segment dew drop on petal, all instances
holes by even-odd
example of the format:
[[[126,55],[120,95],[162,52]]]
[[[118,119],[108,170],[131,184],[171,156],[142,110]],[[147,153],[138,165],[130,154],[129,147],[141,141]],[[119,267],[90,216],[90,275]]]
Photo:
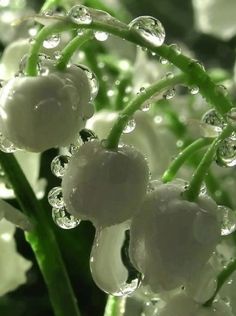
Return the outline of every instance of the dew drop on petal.
[[[167,100],[168,100],[172,99],[175,95],[176,94],[176,90],[173,88],[168,90],[163,94],[163,98]]]
[[[99,41],[106,41],[108,38],[108,33],[100,31],[96,31],[94,34],[95,38]]]
[[[80,24],[85,24],[87,25],[92,23],[92,17],[90,13],[88,8],[82,5],[76,5],[72,7],[68,13],[68,15],[73,21],[74,22]]]
[[[55,208],[60,208],[64,207],[64,202],[62,192],[62,188],[60,187],[55,187],[51,189],[48,194],[48,201],[51,206]]]
[[[12,142],[11,142],[5,137],[1,134],[0,135],[0,151],[7,153],[12,153],[16,151],[17,151],[17,149]]]
[[[234,167],[236,164],[236,140],[233,139],[229,137],[221,142],[217,149],[216,154],[216,161],[219,166],[226,167]]]
[[[220,217],[221,223],[221,235],[224,236],[228,235],[232,233],[236,230],[236,212],[229,208],[225,206],[219,205],[217,209]]]
[[[153,17],[149,16],[141,16],[136,18],[129,23],[129,28],[136,31],[140,36],[148,42],[157,47],[161,46],[164,42],[165,38],[165,30],[161,22],[157,19]]]
[[[53,174],[57,177],[62,178],[65,173],[67,167],[69,162],[70,157],[65,155],[59,155],[54,158],[51,163],[51,170]]]
[[[76,218],[66,211],[65,207],[61,207],[63,208],[53,208],[52,211],[52,218],[56,225],[63,229],[72,229],[76,227],[80,224],[80,220]]]
[[[123,133],[127,134],[130,133],[135,130],[136,125],[135,118],[134,120],[133,118],[129,120],[125,127],[123,131]]]

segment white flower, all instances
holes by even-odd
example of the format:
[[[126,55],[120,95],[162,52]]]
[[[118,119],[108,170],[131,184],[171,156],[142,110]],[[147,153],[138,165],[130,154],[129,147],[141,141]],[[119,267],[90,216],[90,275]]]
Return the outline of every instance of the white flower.
[[[86,220],[91,220],[96,227],[104,227],[124,222],[133,216],[138,210],[145,196],[149,177],[149,172],[147,164],[142,154],[130,146],[124,146],[120,147],[116,150],[109,150],[103,147],[99,141],[93,141],[84,143],[73,156],[69,162],[62,180],[62,185],[63,197],[67,210],[76,217]]]
[[[153,292],[159,293],[164,290],[171,290],[186,284],[190,281],[193,275],[201,274],[203,268],[211,256],[220,238],[220,226],[217,214],[217,205],[213,200],[206,196],[200,196],[197,202],[194,203],[184,200],[181,195],[184,189],[184,182],[175,180],[171,183],[165,184],[156,184],[154,188],[147,196],[138,214],[133,217],[131,225],[130,238],[130,255],[131,261],[138,271],[144,274],[144,284],[149,285]]]
[[[84,126],[84,120],[93,113],[89,106],[90,90],[87,77],[83,70],[79,67],[71,66],[63,72],[57,72],[53,68],[49,68],[50,72],[47,76],[27,77],[17,77],[7,82],[2,89],[0,93],[0,111],[1,131],[3,135],[13,143],[15,147],[34,152],[39,152],[54,147],[69,145],[75,138],[80,129]]]

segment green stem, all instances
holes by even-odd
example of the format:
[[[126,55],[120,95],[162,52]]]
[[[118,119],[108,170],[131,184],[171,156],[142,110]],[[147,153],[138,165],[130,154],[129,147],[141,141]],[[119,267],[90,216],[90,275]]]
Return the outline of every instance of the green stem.
[[[112,129],[107,139],[107,143],[106,147],[110,149],[114,149],[118,147],[119,140],[124,128],[130,119],[133,115],[142,105],[144,103],[150,99],[153,95],[159,93],[165,89],[172,87],[177,84],[185,82],[186,76],[182,74],[170,79],[163,79],[158,82],[153,84],[146,89],[138,95],[129,103],[125,109],[120,112],[119,116]]]
[[[57,6],[61,5],[62,1],[63,0],[47,0],[43,5],[40,11],[40,12],[44,12],[48,11],[55,6]]]
[[[131,42],[142,47],[144,47],[166,59],[182,71],[191,79],[192,83],[198,85],[200,92],[205,99],[216,108],[216,110],[224,116],[224,115],[234,106],[226,94],[222,90],[217,88],[217,86],[199,63],[184,55],[179,53],[173,48],[164,44],[159,47],[155,47],[152,43],[148,42],[135,31],[130,29],[127,25],[117,20],[105,22],[103,21],[94,21],[90,24],[87,25],[74,23],[66,17],[63,22],[57,24],[57,29],[54,24],[43,29],[38,34],[35,40],[35,44],[32,47],[28,61],[27,74],[35,76],[37,73],[36,69],[37,67],[37,56],[44,40],[48,36],[52,35],[57,32],[61,32],[67,30],[86,28],[84,29],[91,29],[109,33]]]
[[[65,70],[67,65],[72,57],[76,50],[93,37],[93,32],[90,30],[86,31],[85,31],[83,35],[77,36],[71,40],[67,46],[62,50],[61,55],[56,65],[56,68],[59,70]]]
[[[48,26],[43,27],[36,36],[35,39],[34,43],[31,47],[29,54],[29,56],[26,67],[26,74],[29,76],[37,76],[37,66],[39,57],[39,53],[45,39],[46,39],[52,35],[58,33],[68,30],[70,30],[74,28],[74,24],[72,22],[66,21],[68,22],[61,21]]]
[[[125,300],[127,300],[123,297],[116,297],[109,295],[107,301],[104,316],[123,316],[125,311]]]
[[[227,137],[232,133],[232,127],[228,125],[218,137],[216,138],[208,149],[194,173],[189,185],[188,189],[186,190],[184,194],[187,200],[192,201],[196,200],[198,196],[200,191],[201,185],[214,158],[216,150],[221,141],[225,139]]]
[[[210,144],[214,140],[211,138],[203,138],[195,141],[188,146],[182,151],[179,154],[173,161],[169,167],[164,173],[162,177],[162,180],[164,183],[172,181],[178,171],[187,159],[197,151]]]
[[[217,287],[214,294],[214,295],[203,305],[207,307],[211,306],[217,294],[221,288],[227,280],[236,269],[236,259],[233,260],[233,261],[229,263],[227,267],[223,269],[219,275],[218,274],[217,281]]]
[[[18,163],[13,155],[0,152],[0,163],[13,188],[18,201],[23,211],[30,219],[34,227],[32,231],[26,234],[26,237],[32,248],[48,288],[50,299],[56,316],[80,316],[75,297],[61,255],[59,248],[54,235],[49,225],[47,214],[41,204],[37,199]]]

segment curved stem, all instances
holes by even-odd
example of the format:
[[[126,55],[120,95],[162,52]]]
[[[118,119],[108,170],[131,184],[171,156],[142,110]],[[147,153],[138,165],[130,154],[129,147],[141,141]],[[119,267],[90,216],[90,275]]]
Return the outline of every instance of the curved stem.
[[[67,46],[62,50],[61,55],[56,65],[56,68],[59,70],[64,70],[72,57],[76,50],[93,37],[93,32],[90,30],[86,31],[81,36],[77,36],[71,40]]]
[[[63,22],[59,22],[56,29],[55,24],[42,29],[35,38],[35,43],[32,47],[28,61],[27,74],[35,76],[37,73],[36,69],[37,65],[37,56],[41,46],[46,37],[58,32],[75,29],[91,29],[109,33],[131,42],[142,47],[144,47],[166,59],[182,71],[191,79],[192,83],[198,85],[200,92],[205,99],[216,108],[216,110],[224,116],[233,106],[231,101],[222,89],[218,89],[217,86],[199,63],[184,55],[179,53],[173,48],[164,44],[160,47],[155,47],[152,43],[148,42],[143,38],[134,30],[130,30],[127,25],[117,20],[113,19],[108,20],[108,22],[94,20],[91,24],[77,24],[67,17],[65,17]],[[45,35],[43,32],[44,29]]]
[[[109,295],[107,301],[104,316],[123,316],[125,312],[125,304],[126,298],[124,297],[116,297]]]
[[[52,230],[49,225],[47,214],[41,204],[37,199],[18,163],[13,155],[0,152],[0,163],[13,188],[18,201],[23,211],[30,219],[34,227],[32,231],[26,234],[26,237],[32,248],[48,288],[50,299],[56,316],[80,316],[75,297],[61,255],[58,245]]]
[[[232,127],[228,125],[218,137],[216,138],[208,149],[206,153],[203,157],[195,172],[194,173],[189,185],[188,189],[184,192],[184,195],[187,200],[192,201],[196,200],[198,196],[200,191],[201,185],[214,158],[216,150],[221,141],[225,139],[227,137],[232,133]]]
[[[65,23],[67,22],[61,21],[60,22],[54,23],[51,25],[43,27],[36,36],[35,39],[34,43],[32,45],[29,53],[29,57],[26,66],[26,74],[29,76],[37,76],[37,67],[39,55],[39,53],[45,39],[46,39],[50,36],[56,33],[59,33],[64,31],[73,29],[75,25],[71,22]]]
[[[214,139],[208,138],[201,138],[203,139],[199,139],[192,143],[188,146],[182,151],[180,153],[173,161],[169,167],[164,173],[162,177],[162,180],[164,183],[172,181],[178,171],[187,159],[197,151],[210,144],[213,140]]]
[[[165,89],[181,83],[185,82],[186,76],[182,74],[170,79],[164,79],[158,82],[153,84],[146,89],[138,95],[129,103],[125,109],[120,112],[119,116],[112,129],[107,139],[107,143],[106,147],[110,149],[114,149],[118,147],[119,140],[124,128],[130,119],[137,110],[140,109],[141,105],[148,100],[155,94],[159,93]]]
[[[46,0],[43,5],[40,11],[41,12],[45,12],[51,9],[52,7],[56,6],[61,5],[62,1],[63,0]]]

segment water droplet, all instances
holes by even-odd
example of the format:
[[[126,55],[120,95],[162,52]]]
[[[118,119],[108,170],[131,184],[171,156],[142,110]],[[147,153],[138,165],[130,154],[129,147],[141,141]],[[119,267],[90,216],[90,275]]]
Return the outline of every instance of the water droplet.
[[[70,157],[65,155],[59,155],[54,158],[51,163],[51,170],[53,174],[57,177],[62,178],[64,175],[69,162]]]
[[[98,137],[92,130],[84,128],[85,129],[82,129],[79,133],[80,137],[78,142],[77,145],[79,148],[83,143],[87,142],[92,141],[96,139],[98,139]]]
[[[141,277],[139,278],[134,278],[129,284],[128,282],[121,285],[118,292],[109,293],[115,296],[123,296],[132,294],[133,292],[139,288],[141,281]]]
[[[52,35],[45,40],[44,39],[43,46],[44,48],[49,49],[53,49],[57,47],[59,45],[60,41],[60,35],[58,34],[54,34]]]
[[[217,210],[218,210],[221,221],[221,235],[224,236],[228,235],[232,233],[236,230],[236,212],[229,208],[225,206],[223,206],[219,205]]]
[[[142,87],[138,90],[140,91],[136,94],[142,94],[146,93],[146,91],[145,87]]]
[[[173,79],[174,78],[174,74],[171,72],[167,72],[166,75],[166,79]]]
[[[64,207],[64,202],[62,194],[62,188],[60,187],[55,187],[51,189],[48,194],[48,201],[51,206],[55,208],[60,208]]]
[[[36,36],[38,31],[38,27],[34,26],[30,28],[29,28],[28,32],[30,37],[32,37]]]
[[[78,151],[80,146],[74,145],[76,144],[71,144],[69,147],[69,152],[72,156],[73,155]]]
[[[56,51],[53,53],[53,57],[55,60],[59,60],[61,57],[61,52],[60,51]]]
[[[197,69],[201,68],[201,70],[205,71],[205,69],[204,65],[197,60],[193,59],[192,60],[189,64],[189,70],[192,71],[195,69],[197,70]]]
[[[92,22],[92,17],[90,13],[88,8],[82,5],[76,5],[72,7],[68,13],[68,15],[73,21],[74,22],[80,24],[91,24]]]
[[[168,60],[162,57],[161,56],[159,60],[162,65],[165,65],[169,63]]]
[[[217,85],[215,89],[217,93],[221,93],[222,94],[225,96],[227,96],[228,95],[228,91],[226,87],[223,85]]]
[[[164,42],[165,38],[165,31],[163,26],[161,22],[158,20],[150,16],[140,16],[130,22],[129,27],[130,29],[134,30],[144,39],[148,42],[157,47],[161,46]]]
[[[146,112],[150,110],[150,103],[148,102],[146,102],[142,105],[141,110],[144,112]]]
[[[195,95],[199,92],[199,87],[197,86],[193,86],[189,87],[189,90],[190,94]]]
[[[220,114],[214,109],[211,109],[205,113],[202,118],[202,122],[206,124],[216,126],[221,128],[221,130],[224,126],[224,121]]]
[[[17,149],[12,142],[11,142],[1,134],[0,135],[0,151],[7,153],[12,153],[16,151],[17,151]]]
[[[90,101],[93,101],[97,95],[99,87],[98,81],[95,75],[89,68],[85,66],[80,64],[81,65],[78,65],[85,73],[89,81],[91,92],[91,97]]]
[[[175,44],[170,44],[169,47],[173,49],[177,55],[180,55],[181,53],[181,49],[178,45],[174,43]]]
[[[130,119],[126,125],[123,131],[123,133],[127,134],[132,132],[132,130],[133,132],[136,126],[136,123],[134,119]]]
[[[42,66],[44,67],[40,67],[40,75],[43,76],[47,76],[49,73],[49,68],[46,66]]]
[[[77,35],[80,36],[84,34],[84,29],[78,29],[77,31]]]
[[[108,38],[108,33],[100,31],[96,31],[94,34],[95,38],[99,41],[106,41]]]
[[[179,140],[176,142],[176,146],[179,148],[181,148],[184,144],[183,140],[179,139],[181,140]]]
[[[228,139],[223,140],[218,147],[217,151],[216,152],[216,161],[219,166],[226,167],[232,167],[236,165],[236,141],[230,138],[226,138]]]
[[[163,94],[163,98],[167,100],[168,100],[172,99],[175,95],[176,94],[176,90],[173,88],[168,90]]]
[[[236,127],[236,108],[232,108],[227,114],[228,121],[235,129]]]
[[[52,216],[53,220],[60,228],[67,229],[72,229],[76,227],[80,224],[80,220],[76,218],[69,213],[68,213],[64,207],[60,208],[53,208],[52,211]]]

